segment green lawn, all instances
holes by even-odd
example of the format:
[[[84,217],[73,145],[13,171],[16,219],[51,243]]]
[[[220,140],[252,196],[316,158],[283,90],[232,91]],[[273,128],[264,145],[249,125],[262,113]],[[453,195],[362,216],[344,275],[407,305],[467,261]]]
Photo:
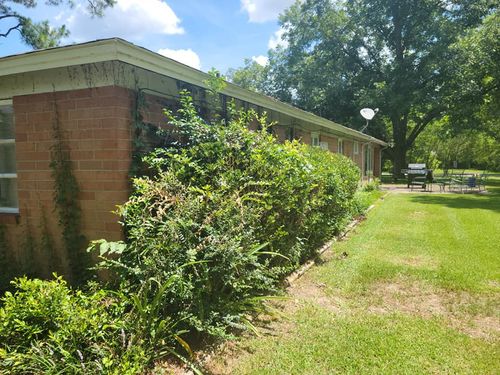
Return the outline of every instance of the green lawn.
[[[489,195],[390,194],[377,204],[365,220],[348,239],[335,245],[329,260],[311,270],[290,290],[291,298],[283,307],[287,318],[271,322],[261,337],[246,337],[228,354],[222,355],[209,366],[212,372],[239,374],[411,374],[445,373],[454,374],[500,374],[500,180],[493,180]],[[347,257],[336,256],[345,252]]]

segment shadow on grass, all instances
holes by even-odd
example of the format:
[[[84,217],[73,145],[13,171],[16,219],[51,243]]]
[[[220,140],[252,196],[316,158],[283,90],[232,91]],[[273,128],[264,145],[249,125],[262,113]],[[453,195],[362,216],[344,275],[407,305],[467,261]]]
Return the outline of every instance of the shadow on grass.
[[[484,194],[468,193],[464,194],[456,193],[458,194],[436,195],[416,195],[409,198],[414,202],[424,204],[443,205],[451,208],[470,209],[482,209],[500,212],[500,189],[493,187],[488,189],[488,193]]]

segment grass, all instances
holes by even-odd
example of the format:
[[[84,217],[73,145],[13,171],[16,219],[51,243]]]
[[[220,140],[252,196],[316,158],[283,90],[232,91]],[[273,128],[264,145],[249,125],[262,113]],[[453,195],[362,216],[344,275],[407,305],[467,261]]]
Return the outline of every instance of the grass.
[[[433,373],[500,374],[500,250],[500,179],[492,180],[489,195],[415,194],[392,194],[377,203],[376,207],[348,240],[335,244],[334,254],[347,253],[347,257],[330,256],[331,260],[311,270],[290,291],[293,298],[282,306],[288,319],[271,322],[262,337],[245,337],[229,355],[219,357],[212,365],[212,372],[243,374],[424,374]]]

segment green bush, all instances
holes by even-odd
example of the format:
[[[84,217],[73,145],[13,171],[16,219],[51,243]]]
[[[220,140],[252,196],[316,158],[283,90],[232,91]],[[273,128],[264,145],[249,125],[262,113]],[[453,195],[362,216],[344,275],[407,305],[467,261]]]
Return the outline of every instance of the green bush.
[[[380,179],[376,178],[372,178],[369,182],[364,183],[361,189],[362,191],[367,192],[375,191],[380,189]]]
[[[187,329],[218,335],[226,335],[228,327],[242,328],[249,325],[248,313],[264,310],[266,297],[277,292],[282,278],[315,253],[319,245],[338,232],[349,218],[359,177],[359,169],[347,158],[296,142],[280,143],[270,134],[263,118],[258,118],[262,131],[247,130],[248,121],[258,117],[252,113],[239,113],[228,123],[207,124],[197,115],[189,97],[183,96],[183,109],[169,121],[178,129],[182,145],[157,150],[144,159],[148,174],[134,180],[134,194],[119,210],[127,235],[127,246],[109,258],[104,257],[100,266],[114,270],[124,289],[132,294],[148,289],[145,280],[155,280],[151,294],[155,293],[157,286],[174,277],[174,281],[162,297],[160,314],[172,317]],[[105,256],[115,251],[105,242],[101,241],[95,244]]]
[[[382,192],[380,190],[364,191],[359,190],[355,195],[351,213],[353,217],[358,217],[365,214],[368,208],[378,199],[382,196]]]
[[[314,254],[322,243],[341,230],[346,221],[363,209],[359,199],[355,196],[360,172],[350,159],[296,142],[279,143],[268,131],[265,120],[252,113],[234,115],[229,123],[208,124],[198,116],[189,97],[183,96],[183,108],[171,120],[178,130],[181,143],[156,151],[144,158],[145,175],[134,180],[134,194],[118,210],[127,234],[127,242],[94,241],[90,248],[102,257],[98,268],[110,269],[116,276],[113,291],[100,289],[98,284],[90,284],[86,290],[72,290],[61,277],[49,281],[21,278],[13,282],[15,292],[7,292],[0,302],[0,373],[40,373],[133,374],[141,372],[158,358],[171,354],[185,360],[174,348],[183,348],[190,354],[189,346],[181,336],[186,333],[200,332],[226,337],[232,329],[253,329],[250,316],[270,309],[266,302],[279,292],[283,278]],[[246,124],[255,117],[262,125],[262,131],[250,132]]]
[[[159,355],[172,352],[174,336],[170,330],[173,326],[157,315],[153,303],[145,307],[137,296],[130,300],[122,294],[95,288],[86,292],[71,290],[61,277],[48,281],[23,278],[13,281],[16,293],[7,292],[2,299],[3,305],[0,310],[0,373],[25,374],[77,373],[88,374],[138,374]]]

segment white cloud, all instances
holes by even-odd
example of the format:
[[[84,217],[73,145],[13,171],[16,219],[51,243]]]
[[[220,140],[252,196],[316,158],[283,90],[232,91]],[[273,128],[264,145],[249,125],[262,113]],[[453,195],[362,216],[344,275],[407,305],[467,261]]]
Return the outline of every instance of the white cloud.
[[[289,45],[287,41],[282,39],[284,32],[285,34],[285,29],[281,28],[276,31],[276,32],[272,34],[268,42],[268,48],[270,49],[274,49],[278,47],[279,46],[283,46],[281,47],[285,48]]]
[[[110,37],[120,37],[129,40],[142,40],[146,35],[159,34],[180,34],[184,33],[183,28],[179,25],[181,21],[167,3],[160,0],[117,0],[116,4],[111,8],[106,9],[103,18],[91,17],[86,9],[86,6],[80,3],[73,9],[67,12],[71,15],[64,21],[71,32],[70,38],[77,42]]]
[[[201,69],[201,62],[199,57],[197,53],[190,49],[180,49],[176,50],[165,48],[167,49],[161,49],[157,52],[162,55],[192,67],[199,70]]]
[[[295,2],[295,0],[241,0],[241,5],[243,10],[245,10],[248,14],[250,22],[255,22],[260,23],[268,21],[276,20],[279,14],[281,13]]]
[[[256,62],[257,63],[262,66],[266,66],[268,64],[269,60],[268,56],[260,55],[258,56],[252,56],[252,60]]]

